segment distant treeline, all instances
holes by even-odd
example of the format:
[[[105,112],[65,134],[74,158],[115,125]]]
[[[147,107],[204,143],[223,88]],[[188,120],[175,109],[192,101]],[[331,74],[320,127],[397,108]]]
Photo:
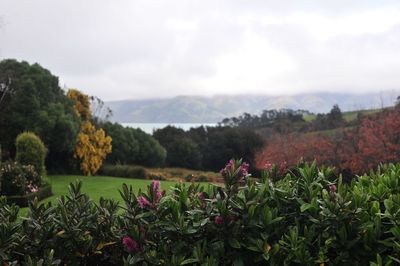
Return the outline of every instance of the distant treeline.
[[[267,128],[271,129],[275,132],[283,134],[283,133],[296,132],[305,132],[330,129],[345,126],[349,126],[343,118],[342,113],[338,105],[334,105],[329,113],[325,114],[319,114],[315,115],[306,110],[294,110],[290,109],[270,110],[263,110],[260,115],[253,115],[246,113],[237,117],[225,118],[218,125],[244,128],[256,129]],[[312,121],[307,121],[303,118],[307,116],[316,116]]]
[[[188,131],[170,126],[156,130],[153,135],[167,151],[166,165],[184,167],[194,169],[212,170],[217,171],[227,158],[242,158],[253,165],[256,153],[263,147],[263,140],[257,133],[250,129],[242,128],[224,127],[220,126],[216,127],[203,127],[193,128]]]

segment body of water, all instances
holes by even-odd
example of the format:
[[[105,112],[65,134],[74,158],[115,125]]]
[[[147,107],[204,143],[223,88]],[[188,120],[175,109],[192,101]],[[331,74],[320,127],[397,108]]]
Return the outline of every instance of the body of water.
[[[145,132],[151,134],[152,134],[154,130],[163,128],[169,125],[174,127],[181,128],[186,131],[192,128],[203,126],[208,126],[212,127],[217,125],[217,123],[121,123],[122,125],[126,127],[139,128]]]

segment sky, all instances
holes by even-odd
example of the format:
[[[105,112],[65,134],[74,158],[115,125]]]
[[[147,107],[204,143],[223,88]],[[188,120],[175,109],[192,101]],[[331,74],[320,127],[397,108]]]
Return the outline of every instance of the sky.
[[[400,89],[400,1],[340,0],[324,1],[290,0],[201,0],[197,1],[187,0],[120,0],[116,1],[102,0],[73,1],[69,0],[0,0],[0,59],[11,58],[38,63],[60,78],[60,86],[76,88],[107,101],[123,99],[162,98],[180,95],[261,94],[277,95],[316,92],[347,92],[358,93]]]

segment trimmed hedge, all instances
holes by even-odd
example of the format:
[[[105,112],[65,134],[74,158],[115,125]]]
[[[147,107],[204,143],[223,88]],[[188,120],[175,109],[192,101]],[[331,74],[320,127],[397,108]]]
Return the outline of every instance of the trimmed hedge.
[[[139,166],[129,165],[105,165],[99,170],[99,175],[117,177],[135,178],[138,179],[146,179],[146,178],[148,174],[145,168]]]
[[[16,161],[23,165],[33,165],[36,171],[40,176],[44,176],[46,172],[45,167],[45,158],[47,153],[47,149],[42,141],[38,136],[31,132],[23,132],[17,136],[16,141]]]
[[[25,195],[6,196],[7,202],[9,204],[15,204],[21,207],[26,207],[29,205],[29,201],[33,201],[36,197],[39,201],[46,198],[52,196],[52,188],[50,184],[46,184],[42,186],[41,186],[37,192],[35,192]]]

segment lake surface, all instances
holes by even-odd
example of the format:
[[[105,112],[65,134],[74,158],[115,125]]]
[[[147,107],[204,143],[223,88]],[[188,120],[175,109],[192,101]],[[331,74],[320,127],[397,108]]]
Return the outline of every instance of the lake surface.
[[[121,123],[122,125],[126,127],[139,128],[145,132],[151,134],[152,134],[154,130],[163,128],[169,125],[175,127],[180,128],[186,131],[192,128],[203,126],[208,126],[212,127],[217,125],[217,123]]]

